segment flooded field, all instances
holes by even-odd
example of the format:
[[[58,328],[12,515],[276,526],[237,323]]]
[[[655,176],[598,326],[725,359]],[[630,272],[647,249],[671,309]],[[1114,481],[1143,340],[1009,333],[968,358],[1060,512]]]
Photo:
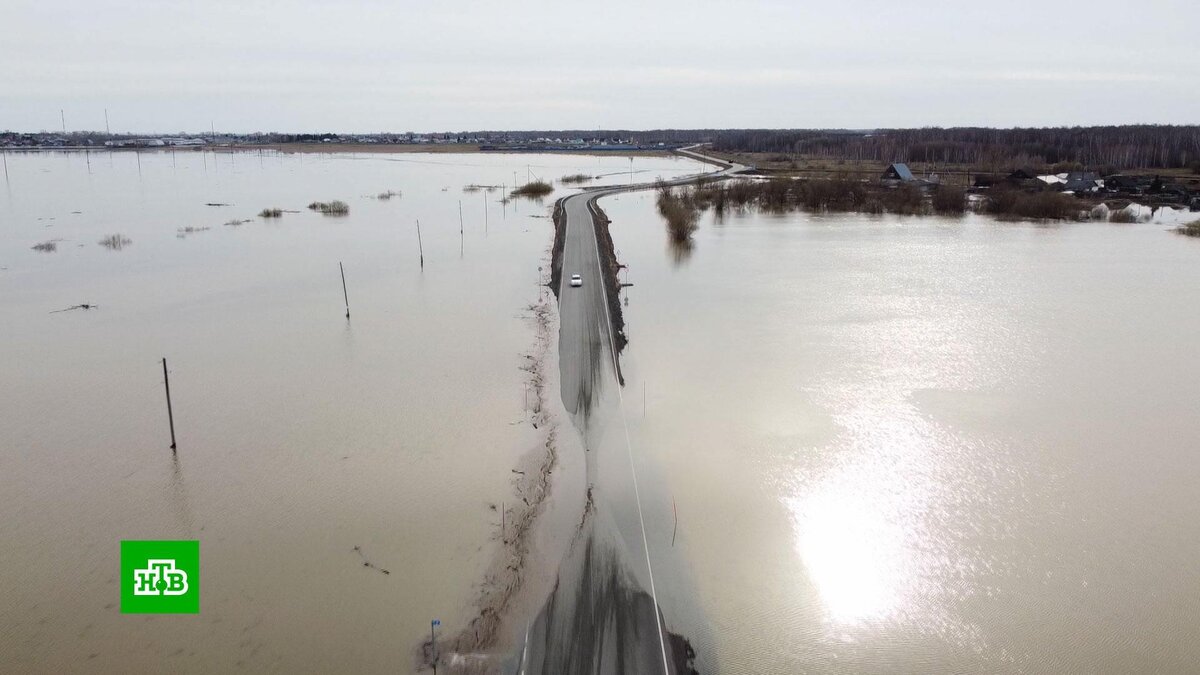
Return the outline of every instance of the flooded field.
[[[1164,225],[1000,223],[974,216],[961,219],[791,215],[706,215],[689,251],[671,249],[650,193],[603,200],[626,273],[625,409],[638,462],[660,603],[673,628],[693,639],[701,672],[1186,672],[1200,661],[1200,511],[1195,485],[1200,484],[1200,358],[1192,344],[1200,329],[1200,243],[1167,232]]]
[[[523,155],[394,155],[148,152],[11,154],[0,201],[0,545],[0,670],[74,672],[180,671],[409,672],[433,618],[465,644],[481,583],[494,570],[504,504],[548,430],[532,426],[529,362],[541,331],[558,329],[528,308],[543,300],[552,199],[499,201],[514,182],[587,174],[609,184],[693,173],[696,163],[672,159]],[[706,215],[688,250],[670,247],[651,193],[604,198],[625,280],[624,390],[596,405],[611,419],[589,439],[589,462],[627,444],[639,478],[641,506],[634,512],[627,465],[615,460],[596,468],[602,523],[624,541],[635,577],[650,560],[666,625],[692,642],[701,673],[1187,671],[1200,661],[1200,503],[1193,497],[1200,478],[1200,361],[1190,344],[1200,330],[1200,242],[1168,233],[1166,225],[1013,224],[971,216],[961,219],[748,214]],[[118,613],[118,542],[160,538],[200,539],[204,587],[199,616],[139,616]],[[536,553],[541,565],[503,632],[510,649],[541,604],[561,555],[553,536],[578,524],[585,454],[575,444],[561,452]],[[179,450],[171,454],[160,360],[168,358]],[[563,413],[558,436],[567,445],[574,429]]]
[[[671,159],[552,155],[392,155],[127,152],[8,154],[8,180],[0,189],[0,458],[0,670],[60,672],[179,671],[408,672],[434,617],[447,632],[462,629],[497,545],[502,501],[512,498],[512,472],[541,441],[530,426],[526,363],[536,333],[528,307],[542,295],[540,269],[553,234],[547,212],[562,188],[542,200],[501,202],[501,185],[580,174],[603,176],[594,185],[694,173],[695,162]],[[199,538],[203,575],[200,615],[142,616],[119,614],[119,540]],[[160,360],[167,357],[179,453],[171,454]],[[346,202],[348,215],[327,215],[307,208],[311,202]],[[339,262],[344,264],[351,319],[347,322]]]

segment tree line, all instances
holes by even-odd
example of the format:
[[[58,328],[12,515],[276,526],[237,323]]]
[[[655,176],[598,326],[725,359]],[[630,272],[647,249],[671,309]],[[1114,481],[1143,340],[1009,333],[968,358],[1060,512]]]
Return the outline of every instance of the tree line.
[[[1071,163],[1089,167],[1114,167],[1122,169],[1187,168],[1200,172],[1200,126],[1144,125],[1122,126],[1000,129],[971,127],[961,128],[888,129],[869,131],[821,130],[731,130],[718,133],[713,146],[719,150],[741,152],[776,153],[789,156],[888,162],[896,161],[969,165],[996,169]]]

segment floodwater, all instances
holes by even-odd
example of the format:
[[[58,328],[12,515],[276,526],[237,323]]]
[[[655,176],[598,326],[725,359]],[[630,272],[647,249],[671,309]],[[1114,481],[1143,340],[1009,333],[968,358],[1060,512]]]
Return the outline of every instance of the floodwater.
[[[0,189],[0,518],[0,670],[8,672],[259,671],[316,672],[408,672],[434,617],[449,634],[473,617],[478,585],[496,553],[500,515],[492,507],[512,499],[512,472],[542,441],[530,426],[525,359],[535,340],[528,307],[548,292],[538,286],[551,238],[550,200],[499,202],[501,191],[463,191],[463,187],[590,173],[611,184],[694,173],[698,165],[687,160],[588,156],[131,152],[7,154],[8,178]],[[200,539],[202,612],[191,617],[119,614],[118,556],[120,539]],[[171,454],[160,360],[167,357],[179,453]],[[311,201],[347,201],[349,216],[326,216],[305,209]],[[346,320],[339,261],[345,265],[351,320]],[[97,244],[114,233],[129,241],[115,250]],[[277,220],[256,217],[269,206],[287,210]],[[420,267],[416,219],[420,221],[425,267]],[[53,253],[30,249],[52,240]]]
[[[1200,332],[1200,242],[1169,233],[1164,225],[1000,223],[974,215],[962,219],[748,214],[706,215],[689,253],[671,249],[649,193],[602,199],[622,262],[628,263],[624,409],[637,462],[659,601],[670,628],[692,638],[701,673],[891,672],[1193,672],[1200,661],[1200,484],[1200,354],[1193,343]]]

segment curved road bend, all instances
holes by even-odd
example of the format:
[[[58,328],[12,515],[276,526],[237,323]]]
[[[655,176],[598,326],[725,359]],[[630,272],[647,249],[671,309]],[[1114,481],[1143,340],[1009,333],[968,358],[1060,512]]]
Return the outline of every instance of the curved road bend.
[[[633,459],[626,434],[612,432],[625,424],[620,409],[612,328],[602,274],[598,240],[590,204],[595,200],[615,193],[654,188],[654,182],[581,192],[563,200],[565,234],[559,295],[560,330],[559,349],[562,399],[588,449],[586,464],[593,508],[584,521],[566,558],[560,564],[556,585],[525,635],[514,671],[520,675],[597,674],[637,673],[675,675],[683,657],[673,653],[672,642],[653,594],[653,576],[640,517],[635,476],[614,469]],[[630,493],[625,484],[605,491],[606,483],[633,480],[638,532],[629,534],[633,544],[628,546],[616,523],[621,519],[605,495]],[[739,164],[708,175],[726,176],[746,169]],[[584,281],[583,287],[569,287],[569,278],[580,273]],[[681,185],[696,179],[692,176],[668,182]],[[684,154],[703,161],[710,159],[684,150]],[[605,461],[611,465],[603,472],[596,467]],[[628,504],[621,504],[623,512],[629,512]],[[648,580],[648,590],[638,579]]]

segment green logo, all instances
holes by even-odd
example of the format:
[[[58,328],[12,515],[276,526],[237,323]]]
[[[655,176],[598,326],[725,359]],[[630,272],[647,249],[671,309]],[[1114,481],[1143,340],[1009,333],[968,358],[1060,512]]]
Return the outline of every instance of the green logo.
[[[176,614],[199,613],[200,588],[199,581],[199,540],[177,540],[173,541],[121,541],[121,613],[147,614],[151,613]]]

